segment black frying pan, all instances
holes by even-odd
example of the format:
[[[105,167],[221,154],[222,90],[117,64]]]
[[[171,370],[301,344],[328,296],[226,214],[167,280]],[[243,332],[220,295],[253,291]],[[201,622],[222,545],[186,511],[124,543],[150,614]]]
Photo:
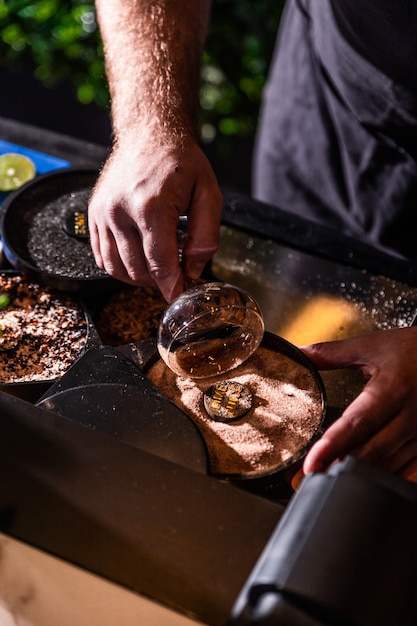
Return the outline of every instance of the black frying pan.
[[[58,202],[68,194],[91,190],[99,173],[92,168],[65,168],[38,177],[23,186],[7,198],[2,206],[0,230],[3,241],[4,255],[12,266],[32,280],[55,289],[91,295],[97,293],[110,292],[119,283],[107,275],[99,271],[86,277],[62,270],[55,272],[38,263],[28,244],[31,230],[36,220],[47,205]],[[59,254],[68,254],[68,264],[77,260],[85,254],[91,264],[92,253],[88,235],[88,222],[86,220],[84,236],[70,227],[68,217],[62,220],[62,226],[55,224],[45,228],[45,241],[55,233],[59,241],[66,245],[60,247]]]

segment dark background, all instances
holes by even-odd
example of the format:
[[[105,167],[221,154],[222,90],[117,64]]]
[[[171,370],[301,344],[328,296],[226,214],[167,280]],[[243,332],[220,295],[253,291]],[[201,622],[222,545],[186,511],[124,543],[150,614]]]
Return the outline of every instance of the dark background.
[[[111,126],[109,116],[109,101],[100,36],[95,19],[94,3],[83,0],[10,0],[6,3],[0,0],[0,116],[24,122],[90,141],[106,145],[111,145]],[[246,193],[250,192],[251,155],[259,108],[284,0],[214,0],[202,71],[200,96],[203,148],[211,161],[221,184]]]

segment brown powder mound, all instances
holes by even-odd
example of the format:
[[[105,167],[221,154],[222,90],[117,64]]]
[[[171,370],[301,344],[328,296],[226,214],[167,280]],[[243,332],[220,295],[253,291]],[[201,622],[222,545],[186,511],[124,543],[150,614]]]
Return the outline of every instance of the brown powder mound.
[[[85,347],[87,339],[87,322],[84,313],[79,305],[66,296],[54,293],[46,288],[28,281],[24,277],[17,275],[0,275],[0,294],[7,296],[8,303],[0,309],[0,383],[5,384],[25,382],[54,380],[62,375],[73,363]]]
[[[201,432],[207,445],[212,474],[233,476],[246,475],[257,476],[277,471],[298,459],[305,450],[321,425],[323,409],[321,390],[313,374],[307,368],[285,355],[269,348],[262,346],[242,365],[228,373],[228,378],[240,383],[249,389],[253,397],[252,407],[246,415],[235,421],[228,423],[213,421],[206,413],[203,402],[203,394],[212,384],[225,378],[225,374],[207,379],[194,380],[177,376],[160,360],[149,370],[148,377],[165,395],[190,416]]]
[[[142,340],[156,337],[160,318],[167,305],[158,289],[150,287],[134,287],[126,286],[111,297],[100,313],[96,326],[103,343],[115,347]]]

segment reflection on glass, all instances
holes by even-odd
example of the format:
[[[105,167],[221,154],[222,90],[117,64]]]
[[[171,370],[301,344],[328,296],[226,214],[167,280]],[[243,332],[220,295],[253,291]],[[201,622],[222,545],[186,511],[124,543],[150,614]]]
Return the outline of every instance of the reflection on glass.
[[[230,284],[214,282],[194,286],[180,295],[166,310],[161,319],[158,334],[158,349],[161,356],[170,369],[181,376],[191,378],[205,378],[218,375],[233,369],[248,359],[260,344],[264,331],[263,315],[258,304],[248,292]]]

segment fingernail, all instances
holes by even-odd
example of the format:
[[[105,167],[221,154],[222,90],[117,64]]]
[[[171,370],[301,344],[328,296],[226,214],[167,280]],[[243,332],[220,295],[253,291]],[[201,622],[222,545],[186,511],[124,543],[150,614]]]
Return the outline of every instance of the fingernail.
[[[199,262],[194,262],[189,266],[187,274],[190,278],[195,279],[199,278],[205,266],[205,263]]]

